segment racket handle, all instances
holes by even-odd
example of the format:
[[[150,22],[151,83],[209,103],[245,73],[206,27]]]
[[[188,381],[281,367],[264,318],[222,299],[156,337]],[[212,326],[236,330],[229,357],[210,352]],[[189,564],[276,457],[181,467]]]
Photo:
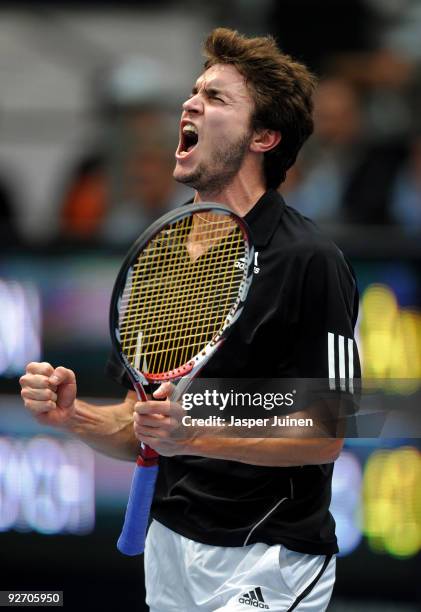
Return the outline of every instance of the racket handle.
[[[146,534],[149,518],[150,510],[154,494],[156,480],[158,473],[158,464],[138,466],[136,466],[133,476],[128,504],[127,506],[123,528],[117,543],[117,547],[120,552],[126,555],[132,556],[140,554],[144,552]]]

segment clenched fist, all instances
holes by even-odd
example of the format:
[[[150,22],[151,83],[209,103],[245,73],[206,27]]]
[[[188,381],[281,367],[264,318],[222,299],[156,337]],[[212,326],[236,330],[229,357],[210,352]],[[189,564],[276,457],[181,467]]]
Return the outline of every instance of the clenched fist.
[[[76,379],[73,371],[62,367],[55,368],[47,362],[33,362],[27,365],[25,374],[20,378],[21,394],[25,405],[39,422],[47,425],[60,427],[65,425],[71,418],[75,412],[76,389]]]

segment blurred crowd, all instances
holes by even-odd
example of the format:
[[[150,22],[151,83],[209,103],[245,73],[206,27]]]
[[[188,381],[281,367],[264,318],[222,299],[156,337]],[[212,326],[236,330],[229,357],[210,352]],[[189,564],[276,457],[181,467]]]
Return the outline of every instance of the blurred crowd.
[[[393,121],[389,133],[377,133],[369,121],[364,103],[364,94],[350,78],[339,74],[329,76],[320,82],[315,99],[315,134],[303,150],[297,162],[290,171],[282,190],[289,204],[316,221],[333,224],[396,224],[409,232],[421,230],[421,133],[418,129],[408,133],[395,131]],[[376,95],[371,86],[366,93]]]
[[[51,230],[40,246],[94,248],[107,246],[118,249],[126,249],[156,218],[193,197],[194,191],[176,182],[172,177],[175,160],[174,155],[178,142],[179,104],[174,103],[178,92],[169,91],[167,82],[168,68],[157,60],[141,56],[133,56],[111,67],[102,75],[95,92],[100,128],[96,130],[92,146],[82,148],[79,157],[73,160],[60,179],[56,202],[57,219],[51,222]],[[18,227],[11,190],[7,187],[7,177],[2,177],[0,168],[0,215],[2,219],[0,248],[21,244],[24,238]]]
[[[420,2],[409,0],[354,0],[314,2],[307,0],[286,0],[275,4],[272,17],[276,37],[285,43],[285,50],[309,64],[320,78],[315,100],[315,133],[303,150],[296,164],[290,171],[282,191],[290,204],[320,223],[372,225],[393,224],[410,233],[421,231],[421,8]]]
[[[107,244],[115,246],[127,246],[159,216],[190,198],[192,194],[189,190],[175,182],[172,177],[177,136],[173,129],[179,125],[166,110],[147,106],[137,106],[132,108],[115,109],[107,132],[108,141],[78,161],[65,184],[60,209],[60,218],[58,238],[60,242],[71,243]]]
[[[409,233],[421,232],[421,6],[414,0],[354,0],[314,2],[310,0],[284,0],[266,4],[273,34],[284,51],[307,63],[320,78],[315,98],[315,133],[306,145],[280,189],[289,204],[322,225],[394,225]],[[155,217],[191,198],[191,191],[175,183],[172,177],[178,125],[177,111],[159,78],[159,68],[140,61],[115,67],[106,78],[110,87],[98,110],[104,117],[102,130],[92,150],[83,152],[64,172],[56,205],[58,221],[50,237],[52,243],[127,246]],[[0,170],[1,245],[16,244],[21,238],[15,211],[13,187]]]

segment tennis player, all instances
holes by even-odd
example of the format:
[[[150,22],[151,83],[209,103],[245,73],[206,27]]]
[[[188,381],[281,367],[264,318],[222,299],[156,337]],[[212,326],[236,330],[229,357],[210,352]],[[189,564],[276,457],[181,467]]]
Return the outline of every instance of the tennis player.
[[[164,383],[149,402],[140,403],[131,389],[121,404],[100,408],[76,399],[76,380],[73,371],[46,363],[30,363],[21,381],[23,402],[41,423],[57,426],[76,435],[96,449],[119,459],[135,460],[141,440],[161,454],[159,475],[145,551],[147,601],[152,612],[241,611],[258,610],[321,612],[327,608],[335,581],[335,556],[338,551],[334,521],[329,511],[333,463],[342,450],[343,439],[327,437],[223,438],[185,428],[179,437],[180,407],[167,401],[171,385]],[[235,377],[324,378],[351,391],[354,378],[360,375],[358,354],[353,335],[357,314],[358,296],[353,273],[339,249],[326,238],[312,222],[287,206],[277,190],[313,128],[312,102],[315,80],[305,67],[280,52],[272,38],[247,38],[227,29],[215,29],[205,41],[206,64],[182,110],[174,179],[196,189],[196,201],[223,202],[248,221],[256,250],[254,278],[244,312],[223,347],[202,371],[202,377]],[[121,366],[112,357],[107,366],[109,375],[130,389],[130,384]]]

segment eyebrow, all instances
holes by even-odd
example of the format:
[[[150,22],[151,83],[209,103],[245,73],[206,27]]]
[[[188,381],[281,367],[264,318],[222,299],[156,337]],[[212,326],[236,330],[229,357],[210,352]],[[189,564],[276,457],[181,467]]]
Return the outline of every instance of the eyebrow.
[[[204,91],[208,94],[215,95],[223,95],[229,98],[231,98],[230,94],[222,89],[212,86],[207,87],[205,84],[203,87]],[[196,84],[192,89],[192,94],[197,94],[199,90],[199,88]]]

